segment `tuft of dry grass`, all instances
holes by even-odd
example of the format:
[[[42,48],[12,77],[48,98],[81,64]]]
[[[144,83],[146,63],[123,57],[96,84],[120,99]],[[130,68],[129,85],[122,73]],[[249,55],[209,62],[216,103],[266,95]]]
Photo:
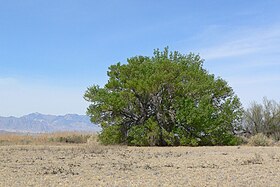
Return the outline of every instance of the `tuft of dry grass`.
[[[255,153],[254,157],[250,157],[252,158],[245,160],[240,164],[243,165],[258,164],[262,164],[264,160],[261,156],[260,154],[256,153]]]
[[[248,142],[249,145],[256,146],[269,146],[273,145],[274,141],[270,138],[269,138],[263,134],[261,133],[259,133],[251,137],[250,138]]]
[[[92,135],[87,139],[87,143],[84,146],[84,151],[87,153],[101,154],[105,154],[109,152],[113,152],[118,151],[122,149],[126,148],[129,146],[121,145],[104,145],[100,144],[98,140],[98,136],[95,134],[93,135]]]

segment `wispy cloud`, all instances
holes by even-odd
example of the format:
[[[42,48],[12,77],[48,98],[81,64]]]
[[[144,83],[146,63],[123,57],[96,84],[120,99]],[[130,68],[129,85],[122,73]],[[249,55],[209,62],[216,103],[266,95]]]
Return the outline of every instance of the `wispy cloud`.
[[[238,30],[227,31],[229,29],[219,28],[214,29],[216,33],[211,41],[208,45],[204,42],[204,46],[199,51],[201,55],[206,61],[207,68],[216,75],[216,74],[227,80],[230,86],[232,86],[235,92],[240,98],[244,106],[247,107],[250,102],[255,101],[260,102],[265,95],[270,99],[279,100],[280,86],[280,26],[260,26],[257,28],[238,28]]]
[[[208,60],[215,59],[231,57],[236,57],[245,55],[250,54],[262,52],[262,53],[267,52],[274,52],[280,48],[280,26],[275,26],[271,27],[259,29],[247,29],[241,31],[237,33],[233,36],[230,36],[231,38],[217,44],[204,49],[201,49],[201,53],[204,58]]]

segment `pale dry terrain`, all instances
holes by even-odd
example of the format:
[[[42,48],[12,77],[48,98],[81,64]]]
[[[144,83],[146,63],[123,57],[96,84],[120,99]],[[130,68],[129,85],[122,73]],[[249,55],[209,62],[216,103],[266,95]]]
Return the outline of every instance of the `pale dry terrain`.
[[[89,144],[71,145],[0,145],[0,186],[99,186],[280,186],[280,147],[251,147],[247,146],[233,147],[149,147],[101,146],[95,143],[87,143]]]

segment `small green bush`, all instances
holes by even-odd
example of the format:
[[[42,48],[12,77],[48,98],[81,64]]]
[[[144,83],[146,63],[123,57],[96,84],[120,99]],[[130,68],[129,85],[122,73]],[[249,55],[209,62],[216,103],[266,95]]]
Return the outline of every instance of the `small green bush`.
[[[250,138],[249,139],[248,144],[254,146],[268,146],[273,144],[273,140],[269,138],[263,134],[261,133],[259,133],[255,135]]]

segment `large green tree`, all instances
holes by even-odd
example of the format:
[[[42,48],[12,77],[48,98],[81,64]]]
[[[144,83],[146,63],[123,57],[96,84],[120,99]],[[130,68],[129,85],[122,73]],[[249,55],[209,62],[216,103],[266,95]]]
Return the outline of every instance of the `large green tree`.
[[[199,55],[190,54],[184,55],[177,52],[169,52],[167,47],[164,51],[155,50],[152,57],[137,56],[128,59],[126,64],[122,64],[118,63],[109,67],[108,75],[109,79],[106,85],[102,88],[97,85],[88,88],[84,96],[85,99],[91,103],[86,113],[91,117],[91,121],[95,123],[101,124],[103,130],[99,136],[101,141],[106,144],[122,143],[132,145],[221,145],[234,144],[235,138],[234,133],[238,130],[242,112],[241,105],[238,98],[233,91],[224,80],[208,73],[203,67],[203,61]]]

